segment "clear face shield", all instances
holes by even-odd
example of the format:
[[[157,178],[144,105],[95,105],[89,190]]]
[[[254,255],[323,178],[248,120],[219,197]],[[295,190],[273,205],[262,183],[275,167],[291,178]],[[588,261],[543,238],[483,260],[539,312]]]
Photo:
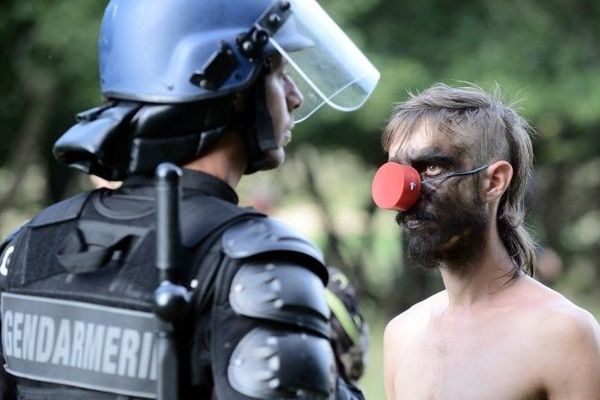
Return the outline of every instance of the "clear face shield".
[[[304,98],[303,104],[293,112],[296,122],[302,122],[326,103],[335,109],[346,112],[353,111],[361,107],[373,91],[381,75],[367,58],[320,6],[315,0],[289,0],[291,14],[282,26],[269,39],[270,43],[289,63],[288,72],[298,87]]]

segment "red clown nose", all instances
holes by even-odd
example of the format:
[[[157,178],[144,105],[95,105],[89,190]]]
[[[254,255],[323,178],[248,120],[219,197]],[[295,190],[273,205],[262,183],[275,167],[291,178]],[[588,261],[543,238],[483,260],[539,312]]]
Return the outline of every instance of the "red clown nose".
[[[375,203],[378,207],[385,209],[391,209],[399,211],[408,211],[419,199],[421,182],[419,174],[415,169],[409,166],[392,162],[388,162],[381,166],[376,173],[373,179],[372,186],[372,196]]]

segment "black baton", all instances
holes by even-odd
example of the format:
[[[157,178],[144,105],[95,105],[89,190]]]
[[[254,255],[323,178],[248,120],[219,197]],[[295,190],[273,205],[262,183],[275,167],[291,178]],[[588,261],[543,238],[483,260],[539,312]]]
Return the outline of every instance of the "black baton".
[[[156,185],[156,265],[159,270],[159,277],[160,283],[154,294],[154,311],[157,316],[158,327],[157,332],[157,392],[159,400],[175,400],[179,398],[178,387],[178,355],[174,323],[183,319],[187,312],[190,296],[185,287],[179,285],[179,262],[181,242],[180,237],[179,214],[179,180],[181,176],[181,169],[171,163],[162,163],[155,170]]]

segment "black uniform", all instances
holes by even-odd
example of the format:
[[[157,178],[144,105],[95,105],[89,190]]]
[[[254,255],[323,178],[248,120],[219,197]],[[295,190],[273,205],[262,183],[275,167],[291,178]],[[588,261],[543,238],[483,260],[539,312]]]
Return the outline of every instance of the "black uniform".
[[[155,319],[152,313],[152,297],[159,281],[155,263],[155,197],[152,177],[133,176],[117,192],[102,189],[76,196],[48,208],[33,219],[2,245],[0,273],[2,288],[2,353],[8,374],[3,372],[3,398],[36,399],[100,399],[151,398],[155,397],[156,369],[153,360]],[[185,251],[181,271],[182,280],[192,293],[192,306],[187,318],[177,328],[180,359],[180,392],[186,398],[243,399],[326,398],[332,389],[335,364],[329,341],[328,310],[323,294],[327,273],[318,250],[288,228],[252,210],[237,207],[237,195],[227,184],[209,175],[184,169],[182,180],[181,225]],[[338,398],[348,392],[340,388]]]

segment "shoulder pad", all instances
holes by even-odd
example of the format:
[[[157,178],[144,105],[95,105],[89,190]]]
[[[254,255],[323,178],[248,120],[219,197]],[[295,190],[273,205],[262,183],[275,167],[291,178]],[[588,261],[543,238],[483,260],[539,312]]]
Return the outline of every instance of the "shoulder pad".
[[[18,233],[30,223],[30,220],[27,220],[15,228],[6,236],[2,242],[0,242],[0,254],[6,246],[16,237]]]
[[[222,238],[222,244],[225,254],[234,259],[240,259],[268,253],[289,253],[299,255],[316,268],[319,275],[324,278],[325,283],[328,276],[321,251],[308,240],[288,226],[271,218],[261,218],[248,220],[233,226],[226,231]]]
[[[264,327],[258,327],[246,334],[237,345],[229,361],[227,371],[228,381],[235,390],[249,397],[259,399],[301,399],[322,400],[331,399],[334,392],[335,382],[333,372],[335,368],[335,360],[329,341],[321,337],[295,331],[287,331]]]
[[[38,227],[78,218],[88,198],[94,192],[85,192],[52,205],[41,212],[31,220],[30,227]]]
[[[229,299],[232,309],[240,315],[292,325],[300,329],[309,330],[326,338],[330,337],[330,310],[326,301],[324,284],[318,276],[303,266],[294,265],[288,262],[269,262],[265,263],[261,260],[248,260],[237,271],[231,284]]]
[[[5,280],[8,273],[8,268],[15,246],[8,246],[23,229],[28,225],[29,221],[27,221],[12,231],[0,244],[0,290],[4,289],[6,284]]]

